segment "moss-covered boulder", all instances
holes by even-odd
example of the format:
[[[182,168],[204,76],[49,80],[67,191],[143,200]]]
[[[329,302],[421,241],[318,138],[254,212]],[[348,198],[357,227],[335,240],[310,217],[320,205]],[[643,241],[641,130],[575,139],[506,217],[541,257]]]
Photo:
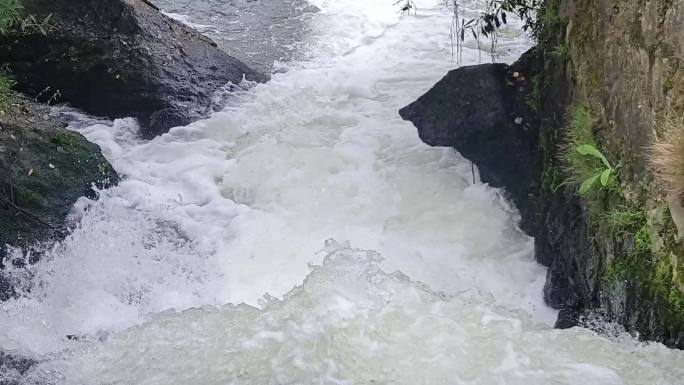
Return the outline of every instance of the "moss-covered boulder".
[[[3,260],[7,254],[7,245],[18,247],[29,247],[37,242],[57,239],[65,233],[67,216],[76,200],[82,196],[95,197],[93,186],[106,187],[118,181],[118,176],[110,164],[103,156],[98,146],[87,141],[82,135],[65,129],[67,123],[52,114],[49,108],[15,95],[0,111],[0,247],[0,256]],[[5,260],[0,265],[1,269],[5,263],[13,263]]]

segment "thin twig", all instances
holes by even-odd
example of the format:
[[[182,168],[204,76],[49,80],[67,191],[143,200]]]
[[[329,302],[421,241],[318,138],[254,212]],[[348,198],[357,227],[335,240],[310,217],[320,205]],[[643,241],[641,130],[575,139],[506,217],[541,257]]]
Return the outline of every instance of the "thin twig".
[[[61,231],[56,228],[52,225],[42,219],[38,216],[23,208],[8,200],[4,198],[0,198],[1,202],[26,215],[32,218],[36,221],[42,224],[47,227],[51,230],[55,232],[60,233]]]
[[[8,172],[6,176],[9,187],[11,201],[4,197],[0,197],[0,201],[5,204],[9,206],[15,210],[24,214],[32,218],[36,221],[42,224],[47,227],[51,230],[55,232],[60,233],[60,231],[56,228],[36,215],[25,209],[17,205],[15,202],[14,190],[12,180],[11,170],[13,165],[17,159],[15,158],[10,164],[8,168]]]

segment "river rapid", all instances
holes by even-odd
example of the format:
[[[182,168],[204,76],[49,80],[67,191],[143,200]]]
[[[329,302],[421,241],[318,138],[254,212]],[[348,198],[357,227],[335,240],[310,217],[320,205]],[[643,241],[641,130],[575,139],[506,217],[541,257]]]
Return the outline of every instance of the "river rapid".
[[[276,47],[260,58],[247,48],[243,60],[273,72],[271,81],[228,96],[228,107],[208,118],[148,141],[140,140],[134,120],[101,121],[64,109],[74,120],[71,127],[99,145],[124,180],[94,200],[81,199],[71,214],[78,226],[64,241],[50,248],[38,264],[8,272],[23,291],[19,298],[0,304],[0,348],[39,361],[25,376],[6,369],[0,378],[26,384],[104,385],[165,384],[512,384],[684,385],[684,354],[657,344],[643,344],[624,334],[600,335],[586,329],[553,330],[556,312],[543,305],[542,294],[546,271],[533,260],[533,240],[518,230],[516,212],[498,191],[473,179],[471,164],[450,149],[429,148],[420,141],[413,125],[400,119],[397,110],[416,99],[456,65],[492,61],[489,45],[468,39],[459,53],[450,42],[451,13],[442,0],[416,0],[417,14],[401,15],[392,0],[278,0],[259,8],[260,1],[173,1],[159,1],[168,14],[201,28],[226,47],[240,45],[230,33],[255,28],[249,47]],[[532,44],[512,22],[497,42],[494,60],[512,62]],[[241,25],[239,20],[257,20],[262,11],[270,14],[267,24]],[[462,10],[473,15],[483,4],[470,0]]]

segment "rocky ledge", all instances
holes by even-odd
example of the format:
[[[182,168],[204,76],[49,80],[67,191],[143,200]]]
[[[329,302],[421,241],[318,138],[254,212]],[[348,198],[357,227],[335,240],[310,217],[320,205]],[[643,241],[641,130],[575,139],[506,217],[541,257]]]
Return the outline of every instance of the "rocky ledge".
[[[134,117],[138,119],[143,136],[150,138],[165,132],[172,127],[187,124],[210,113],[216,105],[216,94],[240,85],[243,80],[259,82],[267,80],[266,76],[251,69],[237,59],[218,49],[215,43],[195,30],[162,14],[153,4],[143,0],[23,0],[26,14],[33,15],[40,27],[18,28],[0,39],[0,58],[8,65],[20,91],[40,101],[65,102],[94,115],[113,118]]]

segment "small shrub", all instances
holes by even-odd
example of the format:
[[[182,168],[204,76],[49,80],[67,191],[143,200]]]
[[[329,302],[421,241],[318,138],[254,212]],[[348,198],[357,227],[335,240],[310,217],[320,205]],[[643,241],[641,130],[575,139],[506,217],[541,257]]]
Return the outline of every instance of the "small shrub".
[[[651,251],[652,244],[651,235],[648,225],[644,224],[636,233],[634,237],[635,253],[639,254],[643,254],[647,253]]]
[[[7,33],[9,28],[20,20],[21,13],[23,8],[19,0],[0,0],[0,35]],[[4,107],[8,101],[12,93],[12,89],[15,84],[14,80],[7,76],[3,67],[0,71],[0,108]]]
[[[642,255],[651,251],[652,241],[650,229],[646,214],[643,210],[637,207],[619,206],[605,214],[606,222],[616,231],[620,233],[628,233],[632,235],[634,240],[634,255]]]
[[[618,206],[620,207],[610,210],[605,216],[606,220],[610,226],[617,230],[626,231],[632,231],[641,227],[646,221],[646,217],[643,211],[638,209],[625,206]]]
[[[0,34],[5,34],[12,25],[16,23],[20,20],[21,13],[23,9],[20,0],[0,0]]]
[[[20,20],[19,25],[22,32],[40,32],[43,36],[47,36],[49,31],[54,27],[50,22],[53,14],[48,14],[43,20],[36,19],[35,15],[28,15],[25,19]]]
[[[593,135],[594,119],[589,108],[585,106],[576,106],[571,112],[569,128],[568,134],[570,141],[577,143],[578,142],[586,142],[591,141],[593,144]]]
[[[570,56],[570,46],[567,44],[560,44],[555,47],[551,53],[552,55],[561,60],[565,60],[569,58]]]
[[[654,172],[666,192],[684,202],[684,122],[670,119],[664,125],[663,130],[663,134],[650,149],[650,163]]]
[[[12,89],[15,84],[14,80],[13,80],[6,75],[0,72],[0,108],[6,105],[12,93]]]

